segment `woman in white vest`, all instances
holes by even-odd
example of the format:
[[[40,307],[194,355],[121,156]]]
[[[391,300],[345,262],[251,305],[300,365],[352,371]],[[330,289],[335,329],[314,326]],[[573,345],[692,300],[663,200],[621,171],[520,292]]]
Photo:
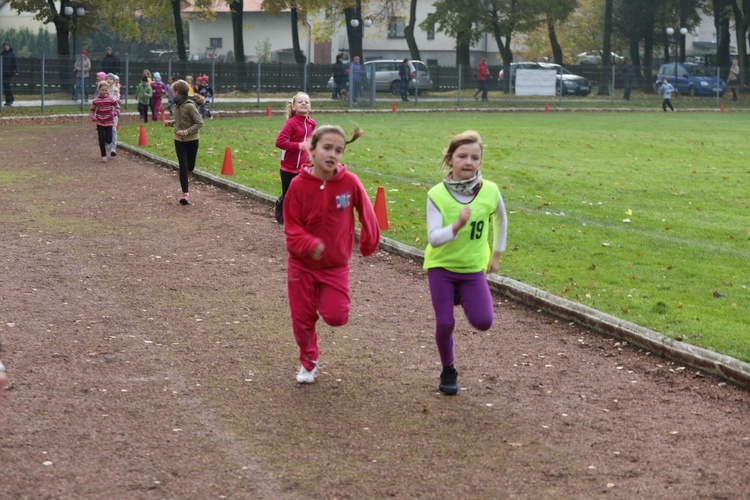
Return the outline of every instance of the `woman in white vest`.
[[[466,131],[453,138],[441,163],[451,169],[439,184],[429,190],[427,204],[427,220],[428,244],[424,259],[436,321],[435,338],[443,367],[440,377],[439,392],[454,396],[458,391],[457,379],[458,373],[454,365],[453,331],[455,326],[454,305],[462,305],[470,325],[484,332],[492,326],[494,317],[493,300],[484,274],[498,270],[500,255],[506,247],[507,219],[503,200],[496,183],[483,179],[480,169],[483,151],[481,136],[476,131]]]

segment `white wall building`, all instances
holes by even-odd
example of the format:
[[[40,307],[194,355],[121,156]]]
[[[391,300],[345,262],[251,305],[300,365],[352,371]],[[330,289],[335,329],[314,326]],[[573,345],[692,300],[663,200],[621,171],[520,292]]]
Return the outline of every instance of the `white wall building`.
[[[21,13],[11,8],[9,0],[0,0],[0,29],[5,30],[9,30],[14,29],[18,31],[28,28],[33,33],[37,33],[40,27],[48,31],[54,32],[54,25],[51,24],[45,25],[34,19],[34,13]]]
[[[256,47],[266,39],[271,45],[272,60],[293,63],[291,28],[291,14],[288,10],[278,16],[268,15],[261,11],[262,0],[244,0],[243,22],[245,29],[243,36],[245,54],[251,62],[257,60]],[[403,32],[408,20],[408,11],[384,21],[374,20],[372,25],[363,27],[363,54],[365,61],[377,59],[400,59],[411,56]],[[190,29],[189,45],[191,54],[199,57],[215,48],[216,54],[222,56],[233,50],[232,30],[229,9],[226,2],[216,2],[216,20],[210,21],[193,16],[189,19]],[[429,64],[455,66],[455,41],[441,33],[423,31],[418,25],[433,12],[432,2],[417,2],[417,24],[415,36],[421,59]],[[346,31],[343,25],[330,42],[318,43],[311,41],[310,27],[299,23],[299,44],[310,63],[331,64],[338,53],[347,53],[349,49]],[[491,61],[495,61],[498,53],[494,40],[488,35],[472,49],[472,64],[486,55]],[[362,23],[370,18],[365,8]],[[194,9],[190,7],[182,11],[191,15]]]

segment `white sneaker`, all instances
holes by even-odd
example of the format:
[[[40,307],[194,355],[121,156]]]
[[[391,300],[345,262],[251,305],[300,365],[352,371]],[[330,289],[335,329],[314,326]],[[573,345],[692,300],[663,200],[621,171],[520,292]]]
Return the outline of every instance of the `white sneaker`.
[[[300,370],[296,377],[297,382],[301,384],[311,384],[315,382],[315,378],[317,374],[318,370],[317,365],[311,371],[307,370],[304,366],[301,366]]]

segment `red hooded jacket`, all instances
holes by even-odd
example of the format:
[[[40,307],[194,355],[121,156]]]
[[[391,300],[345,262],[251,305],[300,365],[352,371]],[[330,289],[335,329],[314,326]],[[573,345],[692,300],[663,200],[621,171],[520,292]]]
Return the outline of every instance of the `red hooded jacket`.
[[[345,164],[339,164],[335,175],[325,181],[311,174],[307,168],[300,169],[300,174],[293,179],[284,200],[283,208],[286,245],[290,257],[311,269],[323,269],[347,266],[351,257],[355,233],[354,208],[357,212],[361,227],[359,246],[362,255],[367,256],[375,252],[379,246],[380,233],[375,213],[363,185],[356,175],[347,171]],[[312,260],[311,255],[318,242],[324,243],[325,247],[321,260]]]
[[[301,143],[311,140],[316,123],[312,118],[298,114],[294,114],[285,123],[277,137],[275,145],[282,150],[281,159],[281,170],[297,174],[302,166],[310,164],[310,157],[307,151],[300,149]]]

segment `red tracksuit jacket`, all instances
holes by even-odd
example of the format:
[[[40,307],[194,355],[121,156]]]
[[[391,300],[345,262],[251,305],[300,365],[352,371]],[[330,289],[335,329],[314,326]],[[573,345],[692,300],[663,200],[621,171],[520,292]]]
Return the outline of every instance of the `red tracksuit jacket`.
[[[316,123],[313,119],[308,116],[304,116],[296,114],[287,120],[278,135],[276,141],[275,146],[282,150],[281,159],[281,170],[293,173],[298,173],[301,167],[310,164],[310,157],[308,152],[300,149],[300,144],[311,139]]]
[[[356,209],[361,227],[359,247],[362,254],[367,257],[376,251],[379,244],[380,234],[376,216],[367,194],[361,182],[356,175],[347,171],[345,164],[338,164],[336,175],[325,181],[311,174],[307,168],[301,169],[299,175],[294,178],[285,197],[283,208],[286,238],[286,245],[290,258],[313,270],[347,266],[351,257],[355,231],[354,209]],[[325,249],[321,260],[313,260],[310,256],[318,242],[323,242]]]

